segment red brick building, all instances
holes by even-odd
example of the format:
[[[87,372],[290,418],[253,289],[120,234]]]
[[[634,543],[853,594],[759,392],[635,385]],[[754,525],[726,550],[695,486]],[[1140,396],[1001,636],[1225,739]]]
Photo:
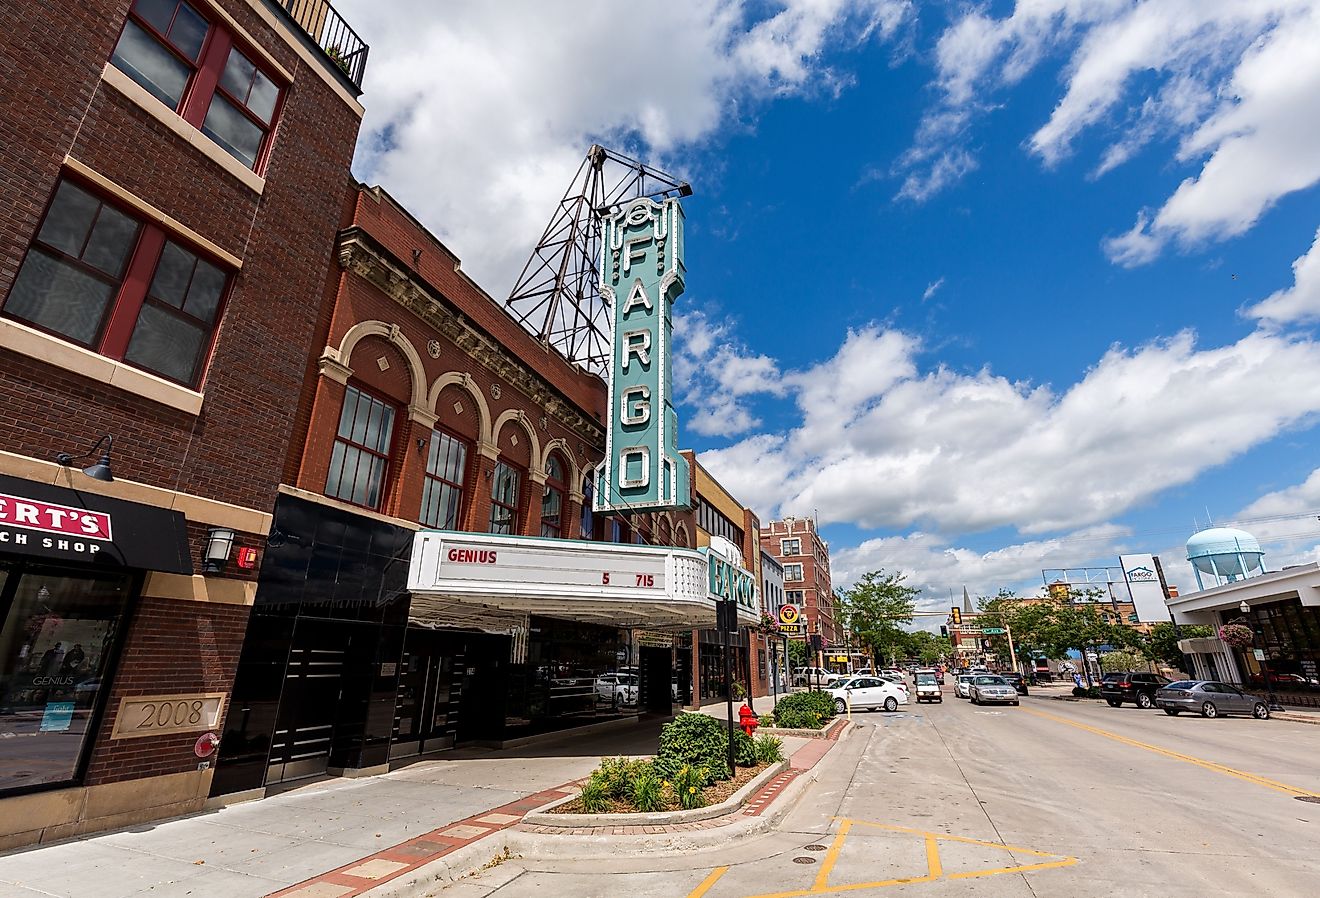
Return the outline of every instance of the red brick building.
[[[540,552],[565,552],[575,542],[695,546],[691,512],[603,515],[591,513],[592,470],[604,456],[607,384],[540,343],[462,271],[459,259],[381,188],[358,186],[347,205],[335,245],[338,267],[330,281],[298,400],[295,426],[234,689],[234,710],[222,741],[213,794],[255,797],[276,783],[316,774],[371,774],[462,743],[494,744],[550,730],[618,719],[649,709],[665,714],[688,697],[674,669],[673,637],[627,624],[628,608],[576,609],[529,578],[517,601],[528,610],[511,614],[495,594],[478,602],[410,594],[407,581],[415,534],[422,529],[474,535],[482,558],[517,550],[531,566]]]
[[[210,791],[213,768],[193,751],[200,734],[221,731],[288,448],[302,433],[292,411],[300,394],[333,257],[335,233],[350,186],[349,167],[363,110],[357,99],[367,50],[326,3],[300,3],[306,28],[279,3],[259,0],[91,0],[74,4],[13,0],[0,5],[0,57],[6,61],[0,96],[0,425],[0,849],[199,809]]]
[[[826,647],[842,647],[844,643],[844,627],[837,617],[831,580],[829,546],[819,535],[814,519],[787,518],[770,522],[761,528],[761,549],[779,561],[784,568],[784,586],[785,602],[801,606],[808,634],[821,633]]]

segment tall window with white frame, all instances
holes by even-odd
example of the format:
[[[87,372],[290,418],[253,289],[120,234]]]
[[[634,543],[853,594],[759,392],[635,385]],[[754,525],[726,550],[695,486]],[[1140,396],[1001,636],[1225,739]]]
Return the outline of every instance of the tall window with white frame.
[[[326,495],[374,510],[380,510],[387,480],[395,410],[390,404],[354,386],[348,386],[346,392],[327,477]]]
[[[789,563],[784,565],[784,578],[785,582],[800,582],[803,578],[803,565],[800,563]]]
[[[551,454],[547,460],[545,468],[546,480],[543,489],[540,535],[543,537],[558,538],[562,536],[563,529],[564,483],[563,467],[557,455]]]
[[[801,554],[801,542],[800,538],[794,538],[790,539],[781,539],[781,556],[795,556]]]
[[[498,461],[494,470],[491,483],[491,510],[488,532],[495,534],[516,534],[519,487],[521,478],[518,470],[502,461]]]
[[[443,431],[436,429],[432,433],[422,500],[420,520],[424,526],[440,529],[459,530],[462,525],[463,494],[466,470],[467,446],[463,441]]]

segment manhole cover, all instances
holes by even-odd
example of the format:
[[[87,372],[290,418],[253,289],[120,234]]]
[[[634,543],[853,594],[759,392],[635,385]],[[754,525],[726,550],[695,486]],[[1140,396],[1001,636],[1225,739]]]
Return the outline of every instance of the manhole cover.
[[[1301,795],[1297,796],[1294,796],[1296,800],[1312,803],[1320,804],[1320,796]]]
[[[826,851],[828,846],[817,844],[806,845],[804,850],[816,852]]]
[[[814,858],[806,856],[801,856],[793,858],[793,862],[799,864],[813,864],[817,862]]]

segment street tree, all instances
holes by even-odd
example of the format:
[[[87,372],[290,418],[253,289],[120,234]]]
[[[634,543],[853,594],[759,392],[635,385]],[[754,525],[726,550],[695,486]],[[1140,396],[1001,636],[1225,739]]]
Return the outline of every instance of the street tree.
[[[1184,657],[1177,644],[1180,639],[1213,637],[1214,631],[1212,627],[1200,625],[1184,625],[1176,628],[1171,622],[1162,622],[1154,625],[1148,634],[1143,636],[1137,648],[1146,659],[1180,671],[1186,663]]]
[[[836,592],[836,599],[846,626],[862,644],[878,659],[883,657],[894,658],[906,649],[906,634],[901,625],[911,623],[916,600],[922,591],[903,584],[904,575],[900,573],[887,573],[881,569],[864,574],[851,588]]]

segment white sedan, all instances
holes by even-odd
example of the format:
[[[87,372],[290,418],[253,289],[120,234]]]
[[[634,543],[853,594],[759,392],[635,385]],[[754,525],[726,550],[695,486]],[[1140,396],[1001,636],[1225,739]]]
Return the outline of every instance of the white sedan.
[[[853,677],[833,684],[827,691],[834,697],[837,714],[845,714],[850,706],[855,709],[868,708],[882,708],[887,711],[895,711],[900,706],[909,702],[907,690],[903,686],[879,678],[869,677]]]

